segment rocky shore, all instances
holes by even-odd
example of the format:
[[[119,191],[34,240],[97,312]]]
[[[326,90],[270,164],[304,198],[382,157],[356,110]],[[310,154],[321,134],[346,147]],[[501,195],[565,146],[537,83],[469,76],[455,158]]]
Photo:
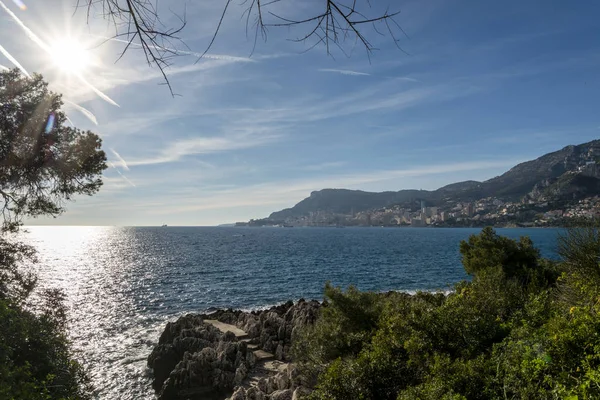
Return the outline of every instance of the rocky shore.
[[[167,324],[156,346],[148,358],[148,365],[154,372],[153,386],[160,400],[230,399],[235,400],[288,400],[297,399],[311,387],[310,382],[304,382],[292,360],[291,347],[295,336],[300,329],[315,322],[321,304],[316,301],[301,300],[296,303],[290,302],[262,311],[247,312],[232,310],[220,310],[210,314],[189,314]]]

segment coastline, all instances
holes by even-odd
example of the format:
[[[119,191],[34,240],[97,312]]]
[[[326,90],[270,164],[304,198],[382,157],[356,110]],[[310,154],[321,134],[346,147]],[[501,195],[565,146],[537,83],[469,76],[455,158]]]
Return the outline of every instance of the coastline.
[[[482,229],[489,226],[495,229],[565,229],[581,227],[585,227],[585,225],[565,226],[567,225],[545,226],[521,226],[516,224],[496,225],[490,225],[482,224],[484,225],[462,226],[436,225],[421,226],[399,225],[369,225],[371,226],[363,225],[335,226],[324,225],[296,226],[285,227],[286,228],[305,229],[337,229],[341,228],[346,229],[363,229],[376,228],[399,229],[412,229],[416,230],[423,229]],[[274,226],[220,226],[213,226],[216,228],[254,229],[275,229],[284,228],[284,227]]]

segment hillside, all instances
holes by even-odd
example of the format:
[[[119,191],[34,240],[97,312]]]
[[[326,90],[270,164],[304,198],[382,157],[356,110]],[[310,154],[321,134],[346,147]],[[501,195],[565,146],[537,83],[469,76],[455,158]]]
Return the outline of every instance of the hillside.
[[[404,190],[397,192],[382,192],[378,193],[344,189],[325,189],[312,192],[310,196],[297,204],[292,208],[285,209],[271,214],[268,219],[279,220],[283,220],[290,217],[299,217],[307,215],[311,212],[321,211],[336,214],[349,214],[370,209],[384,207],[388,205],[413,201],[430,196],[432,192],[417,190]]]
[[[344,189],[325,189],[312,192],[309,197],[301,201],[291,208],[272,213],[267,219],[281,221],[292,218],[308,217],[311,213],[321,213],[351,215],[360,212],[396,205],[417,208],[422,200],[431,206],[441,206],[454,202],[471,202],[484,198],[492,197],[508,201],[519,201],[525,197],[533,198],[548,197],[558,200],[571,199],[600,194],[600,167],[596,169],[596,161],[600,160],[600,139],[576,146],[571,145],[533,160],[519,164],[503,174],[483,182],[469,181],[454,183],[433,191],[415,190],[406,190],[382,192],[378,193]]]
[[[573,198],[578,199],[598,195],[600,194],[600,179],[592,176],[588,176],[580,174],[566,173],[557,179],[552,183],[543,189],[543,196],[551,198],[559,198],[564,199]]]
[[[498,177],[493,178],[483,183],[484,190],[489,196],[506,197],[515,200],[525,195],[531,191],[535,185],[544,180],[557,178],[568,172],[577,172],[578,167],[585,165],[587,161],[593,160],[594,162],[600,155],[600,140],[597,140],[576,146],[568,146],[558,151],[544,155],[535,160],[522,163],[514,167],[504,174]]]

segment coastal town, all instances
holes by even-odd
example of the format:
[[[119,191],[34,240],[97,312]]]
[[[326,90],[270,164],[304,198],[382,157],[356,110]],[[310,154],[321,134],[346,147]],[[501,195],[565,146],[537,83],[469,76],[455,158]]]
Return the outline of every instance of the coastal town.
[[[546,227],[579,226],[600,217],[600,140],[577,146],[568,146],[561,150],[519,165],[502,175],[483,182],[467,181],[449,185],[436,191],[415,191],[372,193],[333,189],[327,189],[315,192],[292,208],[273,213],[268,218],[254,219],[247,222],[238,222],[235,226],[249,226],[294,227],[317,226],[341,227],[354,226],[415,227]]]
[[[474,202],[458,202],[449,207],[441,207],[429,206],[423,201],[418,209],[396,206],[392,206],[373,210],[363,211],[352,214],[334,214],[322,211],[312,212],[307,216],[289,219],[284,221],[270,221],[266,219],[252,220],[247,223],[238,223],[237,226],[272,226],[276,227],[325,226],[355,226],[418,227],[489,226],[508,227],[512,226],[537,227],[563,226],[586,220],[600,217],[600,196],[595,196],[573,202],[567,205],[554,204],[550,202],[536,202],[532,200],[526,200],[519,202],[506,202],[498,198],[490,197]]]
[[[596,196],[591,198],[580,200],[564,208],[553,207],[553,203],[545,202],[537,203],[531,200],[520,202],[505,202],[500,199],[491,197],[474,202],[456,203],[451,209],[442,209],[438,207],[429,207],[425,204],[417,211],[396,207],[387,208],[359,213],[349,221],[356,220],[359,225],[394,226],[411,226],[415,227],[436,226],[534,226],[538,227],[549,226],[559,226],[567,224],[569,220],[579,220],[596,218],[600,216],[600,197]]]

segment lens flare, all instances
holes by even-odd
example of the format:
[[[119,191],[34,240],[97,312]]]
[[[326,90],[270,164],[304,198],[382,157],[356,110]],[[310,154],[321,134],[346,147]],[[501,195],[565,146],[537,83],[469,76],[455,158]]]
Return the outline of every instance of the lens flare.
[[[53,130],[55,124],[55,120],[56,118],[54,113],[50,113],[50,114],[48,117],[47,123],[45,129],[45,133],[48,134]]]
[[[13,0],[14,4],[18,7],[23,11],[27,10],[27,6],[22,2],[24,1],[18,0]]]
[[[0,6],[23,30],[28,38],[38,45],[40,48],[50,55],[54,55],[52,48],[49,46],[42,40],[30,29],[6,6],[2,0],[0,0]],[[90,89],[100,97],[111,104],[120,107],[117,103],[86,80],[82,77],[81,73],[76,73],[75,76],[79,79]]]

